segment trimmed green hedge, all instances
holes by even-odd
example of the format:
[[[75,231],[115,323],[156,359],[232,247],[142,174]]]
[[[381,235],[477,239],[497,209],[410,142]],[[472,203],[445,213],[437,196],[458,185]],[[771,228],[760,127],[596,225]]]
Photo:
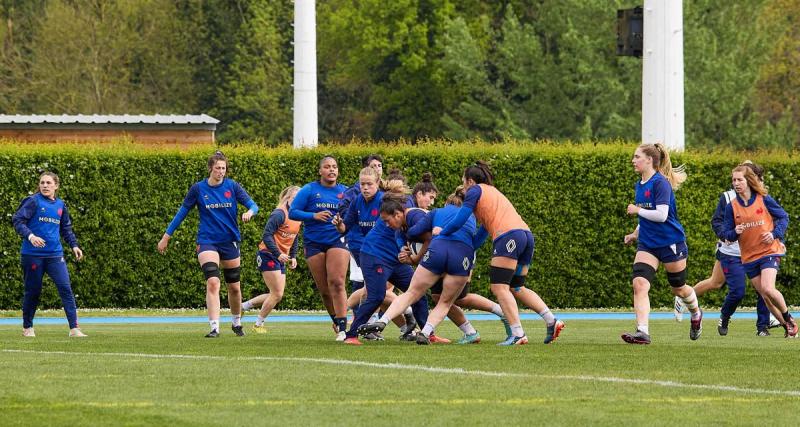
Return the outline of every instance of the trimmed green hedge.
[[[536,235],[536,251],[528,282],[552,307],[618,307],[631,305],[630,274],[634,248],[622,246],[622,237],[635,228],[635,219],[625,215],[625,208],[632,199],[635,176],[629,161],[636,145],[619,143],[600,145],[563,145],[516,143],[501,144],[432,142],[414,146],[399,144],[329,146],[316,150],[270,149],[247,147],[224,149],[230,160],[230,176],[241,183],[262,209],[253,222],[242,225],[243,289],[246,298],[265,289],[255,267],[254,254],[263,227],[281,189],[288,184],[302,185],[316,177],[318,158],[327,153],[339,158],[341,183],[354,183],[362,156],[375,151],[385,156],[385,168],[400,167],[413,184],[425,171],[432,171],[443,196],[459,184],[463,167],[478,158],[490,161],[497,176],[497,187],[511,199]],[[205,304],[203,277],[193,252],[198,213],[191,213],[173,237],[167,256],[158,255],[155,246],[191,184],[205,177],[207,151],[146,150],[123,144],[99,146],[52,146],[3,144],[0,148],[0,201],[7,224],[0,231],[2,245],[0,309],[19,308],[23,290],[19,260],[20,239],[11,226],[11,216],[23,197],[35,190],[39,172],[46,169],[59,173],[62,182],[59,194],[67,202],[74,220],[75,230],[87,258],[81,263],[69,262],[79,307],[201,307]],[[792,232],[800,208],[797,157],[778,154],[722,153],[675,155],[674,164],[686,163],[689,179],[677,193],[679,215],[687,231],[690,252],[689,275],[691,284],[707,276],[712,268],[715,238],[708,224],[721,191],[729,187],[731,167],[747,157],[766,166],[772,195],[790,212],[792,222],[787,240],[788,256],[779,275],[779,285],[790,304],[800,302],[800,288],[796,285],[800,271],[794,259],[800,251]],[[318,309],[322,307],[303,259],[297,270],[290,272],[282,309]],[[489,244],[481,249],[473,289],[487,296]],[[672,304],[667,283],[661,271],[658,283],[650,293],[654,307]],[[42,301],[45,307],[61,306],[53,286],[46,286]],[[720,305],[725,293],[715,292],[703,298],[703,305]],[[746,304],[754,305],[753,294],[749,289]]]

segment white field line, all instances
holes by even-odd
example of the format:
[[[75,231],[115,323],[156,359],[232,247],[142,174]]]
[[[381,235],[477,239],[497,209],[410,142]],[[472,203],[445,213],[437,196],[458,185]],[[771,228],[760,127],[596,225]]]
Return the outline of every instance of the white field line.
[[[384,369],[405,370],[444,374],[485,377],[545,379],[574,381],[596,383],[614,383],[640,385],[650,385],[663,387],[692,389],[750,394],[800,397],[800,390],[783,390],[739,387],[735,386],[708,384],[694,384],[671,381],[659,380],[581,375],[553,375],[473,370],[393,363],[381,363],[336,359],[293,357],[252,356],[248,357],[199,355],[165,354],[114,352],[86,352],[44,351],[9,349],[4,349],[0,352],[6,353],[81,356],[97,356],[131,358],[208,360],[270,361],[327,364],[332,365],[366,367]]]

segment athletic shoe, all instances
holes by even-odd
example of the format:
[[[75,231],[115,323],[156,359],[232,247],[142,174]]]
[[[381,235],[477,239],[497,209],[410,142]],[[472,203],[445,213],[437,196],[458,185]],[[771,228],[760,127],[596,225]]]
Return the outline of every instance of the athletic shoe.
[[[340,342],[342,342],[346,340],[347,336],[346,337],[346,332],[342,331],[339,331],[336,336],[335,341]]]
[[[553,325],[547,326],[547,334],[544,340],[544,344],[548,344],[554,342],[559,336],[561,331],[565,326],[564,322],[557,319]]]
[[[674,309],[673,313],[676,321],[681,322],[683,318],[683,314],[684,308],[685,308],[684,303],[681,297],[675,296],[674,299]]]
[[[419,345],[428,345],[435,341],[431,340],[434,336],[435,335],[431,335],[431,337],[426,336],[422,333],[418,333],[417,335],[416,333],[416,343]]]
[[[796,322],[793,318],[791,318],[786,322],[785,326],[786,330],[785,335],[785,337],[790,338],[796,338],[798,333],[798,326]]]
[[[358,326],[358,333],[362,336],[368,334],[368,333],[381,332],[385,329],[386,323],[379,321],[377,321]]]
[[[78,328],[72,328],[74,329],[70,329],[68,337],[73,337],[80,338],[89,336],[85,334]]]
[[[500,319],[504,327],[507,337],[511,336],[513,335],[509,321],[503,316],[504,317],[500,317]]]
[[[651,343],[651,339],[649,335],[639,330],[635,331],[637,332],[631,333],[622,333],[621,337],[626,343],[633,344],[648,345]]]
[[[728,333],[728,329],[730,317],[721,317],[718,321],[718,332],[720,336],[726,336]]]
[[[33,327],[29,328],[23,328],[23,334],[22,332],[23,337],[35,337],[35,333]]]
[[[362,345],[362,342],[356,337],[348,337],[343,340],[344,345],[345,344],[350,345]]]
[[[431,334],[427,339],[431,342],[429,343],[444,344],[449,344],[452,342],[449,339],[435,335],[436,334]],[[419,333],[421,334],[417,334],[417,341],[419,344],[419,336],[424,334]]]
[[[218,330],[214,329],[204,336],[207,338],[215,338],[219,337],[219,333]]]
[[[371,341],[384,341],[384,338],[381,333],[377,332],[373,333],[370,333],[363,336],[364,340]]]
[[[267,334],[267,330],[265,326],[263,325],[253,325],[251,329],[252,332],[258,334]]]
[[[769,336],[771,335],[768,329],[766,328],[762,328],[764,329],[757,330],[756,336],[763,337]]]
[[[776,328],[782,326],[779,320],[776,318],[771,314],[770,313],[769,320],[768,329],[771,329]]]
[[[412,342],[416,341],[416,335],[418,334],[417,332],[412,330],[409,333],[400,335],[399,338],[400,341],[407,341]]]
[[[480,343],[481,339],[479,332],[476,331],[474,334],[465,334],[462,338],[457,341],[457,344],[476,344]]]
[[[690,331],[689,336],[691,340],[697,340],[700,336],[702,332],[702,321],[703,313],[700,308],[700,314],[697,320],[692,317],[690,324]]]
[[[240,325],[236,326],[232,326],[232,330],[236,336],[241,337],[245,336],[245,333],[242,326]]]
[[[401,331],[404,335],[410,332],[413,332],[417,325],[417,323],[412,313],[405,313],[403,314],[405,321],[405,325],[401,327]]]
[[[523,345],[528,344],[528,339],[526,335],[520,336],[522,337],[514,336],[513,335],[508,337],[505,341],[499,343],[496,345],[502,346],[506,346]]]

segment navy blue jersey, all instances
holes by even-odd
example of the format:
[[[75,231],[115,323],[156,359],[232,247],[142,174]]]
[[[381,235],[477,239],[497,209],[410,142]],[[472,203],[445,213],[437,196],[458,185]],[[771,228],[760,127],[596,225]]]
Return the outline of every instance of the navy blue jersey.
[[[405,214],[405,221],[406,225],[405,229],[396,231],[396,240],[403,242],[401,246],[408,242],[415,242],[424,243],[422,240],[422,235],[426,232],[431,232],[430,221],[427,221],[427,216],[428,212],[420,208],[409,208]],[[415,234],[409,234],[413,232]]]
[[[62,235],[72,249],[79,246],[72,228],[71,218],[62,199],[58,198],[52,200],[38,193],[24,199],[12,218],[13,225],[16,231],[23,239],[21,254],[42,257],[48,257],[63,256],[63,248],[61,242]],[[34,247],[27,238],[32,234],[45,240],[45,246],[41,248]]]
[[[241,186],[232,179],[224,178],[222,182],[215,186],[210,186],[207,179],[195,183],[188,192],[181,207],[167,229],[166,234],[172,235],[192,208],[196,206],[199,213],[199,225],[196,240],[198,244],[212,244],[242,241],[238,225],[238,202],[256,213],[258,208],[255,203]]]
[[[304,185],[297,194],[290,207],[289,216],[291,220],[303,221],[303,236],[304,242],[310,242],[327,245],[334,244],[341,237],[331,221],[338,211],[339,204],[343,198],[346,187],[340,184],[330,187],[323,186],[318,180]],[[314,220],[314,214],[325,210],[332,214],[331,219],[325,222]]]
[[[645,248],[659,248],[686,241],[684,230],[678,218],[674,193],[668,180],[661,173],[657,172],[646,182],[637,181],[635,188],[635,205],[643,209],[654,210],[659,205],[669,205],[668,214],[666,222],[655,222],[639,216],[639,243]]]
[[[398,255],[404,243],[404,240],[398,238],[394,230],[386,225],[384,221],[378,218],[374,226],[366,236],[361,248],[361,255],[367,254],[377,258],[382,261],[388,263],[398,263]]]
[[[356,251],[360,250],[365,237],[375,225],[380,216],[380,207],[383,197],[384,192],[378,191],[372,199],[368,203],[361,194],[350,204],[346,213],[343,219],[347,232],[346,236],[348,248],[352,251]]]
[[[423,233],[432,231],[434,227],[443,227],[449,223],[459,212],[461,208],[449,204],[442,208],[435,209],[427,213],[424,218],[419,221],[407,231],[408,237],[413,238]],[[474,215],[470,215],[467,220],[460,228],[450,235],[444,235],[440,234],[433,237],[433,240],[439,240],[458,241],[463,243],[474,249],[474,239],[477,227]]]

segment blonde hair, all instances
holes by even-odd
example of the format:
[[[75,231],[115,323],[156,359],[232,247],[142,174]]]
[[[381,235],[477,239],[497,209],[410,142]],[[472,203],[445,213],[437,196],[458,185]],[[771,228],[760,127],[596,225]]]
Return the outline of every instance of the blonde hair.
[[[752,191],[757,193],[763,196],[767,195],[767,190],[763,183],[756,174],[751,167],[743,164],[738,166],[732,170],[732,174],[736,172],[742,173],[749,186]]]
[[[685,165],[681,165],[677,167],[673,167],[671,161],[668,150],[659,142],[654,144],[643,144],[638,147],[644,154],[652,158],[653,165],[654,169],[663,175],[671,184],[673,191],[678,189],[681,184],[686,181],[687,177],[685,170]]]
[[[383,185],[379,173],[373,168],[368,166],[363,168],[362,168],[359,174],[359,181],[363,177],[370,177],[374,179],[375,183],[379,185],[379,187]]]
[[[276,208],[280,208],[284,206],[292,195],[297,193],[301,188],[295,185],[291,185],[286,187],[280,192],[278,200],[278,205],[277,203]]]
[[[460,207],[463,203],[465,196],[463,188],[463,185],[459,185],[452,194],[448,195],[445,202],[446,206],[448,204]]]

